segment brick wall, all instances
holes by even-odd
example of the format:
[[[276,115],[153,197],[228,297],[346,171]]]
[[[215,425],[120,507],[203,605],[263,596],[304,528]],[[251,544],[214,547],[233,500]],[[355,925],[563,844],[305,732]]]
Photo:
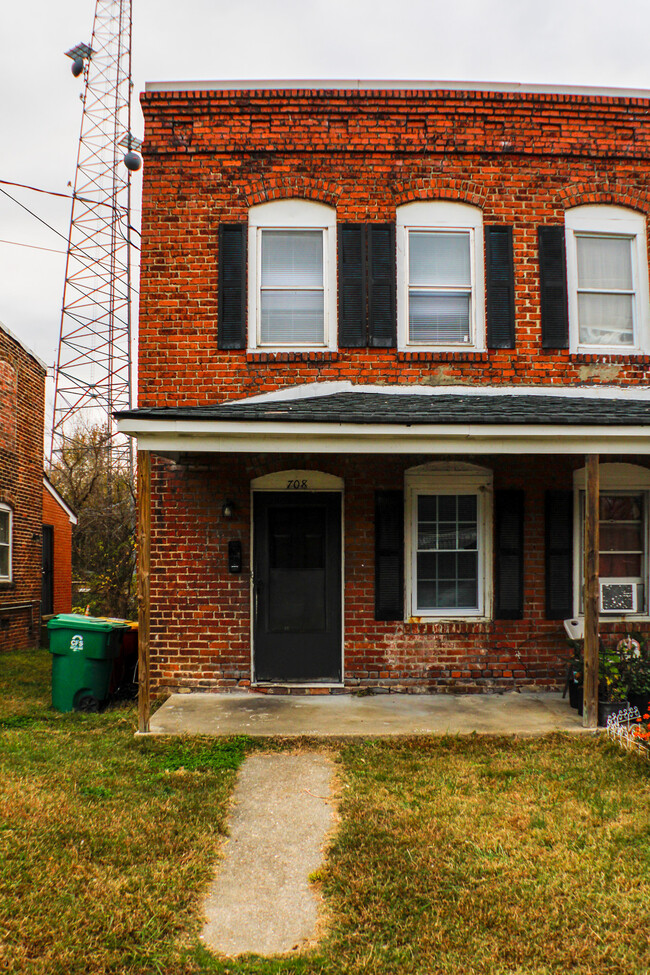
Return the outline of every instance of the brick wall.
[[[37,642],[40,619],[43,449],[45,371],[30,354],[0,327],[0,501],[10,506],[13,512],[13,577],[10,583],[0,583],[0,651],[33,645]]]
[[[569,652],[562,622],[545,619],[544,556],[544,491],[572,488],[573,470],[584,465],[584,458],[559,456],[550,467],[546,458],[530,456],[471,456],[471,462],[494,470],[494,489],[517,488],[525,490],[524,620],[435,622],[416,619],[406,622],[381,622],[374,620],[374,490],[402,488],[405,469],[423,462],[422,456],[378,457],[280,455],[193,455],[181,466],[154,457],[152,496],[152,564],[151,585],[152,683],[157,690],[184,687],[205,690],[232,689],[249,686],[251,676],[250,601],[250,480],[275,470],[313,469],[343,477],[345,484],[344,523],[344,676],[347,689],[366,686],[408,690],[452,690],[477,691],[526,686],[551,689],[563,680]],[[242,574],[228,573],[227,546],[230,539],[241,539],[244,555]],[[225,496],[235,501],[235,519],[225,523],[220,510]],[[601,621],[601,633],[623,631],[624,627]],[[629,458],[625,460],[648,464],[644,458]],[[634,628],[649,630],[648,624],[634,624]]]
[[[43,524],[53,526],[53,613],[70,613],[72,604],[71,592],[72,560],[71,550],[72,546],[72,527],[69,516],[48,490],[44,487],[42,492],[43,508]]]
[[[238,92],[148,93],[142,99],[146,123],[140,328],[139,402],[140,406],[197,405],[312,381],[349,379],[360,382],[427,383],[500,383],[641,383],[646,381],[650,357],[574,355],[541,349],[537,226],[546,223],[562,223],[567,207],[598,202],[629,206],[649,215],[650,133],[648,100],[537,94],[408,91],[392,92]],[[415,353],[370,349],[315,353],[252,353],[217,351],[217,294],[218,224],[223,221],[245,221],[250,205],[293,195],[335,205],[338,221],[394,221],[396,205],[420,199],[456,199],[481,207],[485,223],[512,223],[514,235],[517,349],[477,353]]]

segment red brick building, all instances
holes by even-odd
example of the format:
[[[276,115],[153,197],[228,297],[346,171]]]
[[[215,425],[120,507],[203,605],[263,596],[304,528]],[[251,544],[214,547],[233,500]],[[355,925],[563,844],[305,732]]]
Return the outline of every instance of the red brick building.
[[[54,487],[48,477],[44,474],[42,491],[43,519],[43,564],[41,610],[43,615],[65,613],[70,613],[72,605],[72,527],[79,522],[76,515]]]
[[[648,230],[650,207],[650,93],[593,90],[400,84],[209,84],[151,84],[142,98],[146,126],[139,362],[139,407],[120,420],[153,465],[151,500],[151,676],[156,688],[260,688],[454,690],[557,686],[568,654],[562,619],[582,613],[585,456],[600,456],[600,576],[603,587],[602,630],[647,631],[650,620],[650,440]]]
[[[0,323],[0,650],[9,650],[37,644],[40,622],[44,398],[46,369],[43,363]]]

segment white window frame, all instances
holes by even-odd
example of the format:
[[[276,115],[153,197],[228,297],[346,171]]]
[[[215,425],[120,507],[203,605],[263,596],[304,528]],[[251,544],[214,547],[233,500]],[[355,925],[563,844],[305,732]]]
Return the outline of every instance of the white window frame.
[[[11,582],[13,577],[12,573],[13,563],[13,511],[11,507],[3,503],[0,503],[0,515],[8,514],[8,536],[9,540],[8,547],[9,552],[8,567],[8,575],[0,574],[0,582]],[[6,547],[4,543],[1,543],[3,548]]]
[[[485,323],[485,288],[483,214],[481,210],[471,205],[449,201],[417,201],[397,208],[396,217],[398,347],[400,351],[448,351],[452,352],[483,351],[486,346]],[[471,295],[470,300],[470,339],[467,343],[445,344],[427,344],[413,343],[409,339],[409,231],[422,231],[465,232],[469,234],[470,248]]]
[[[337,300],[336,259],[336,211],[331,207],[313,201],[301,199],[281,199],[250,207],[248,218],[248,350],[269,352],[298,350],[303,351],[335,350],[337,346],[337,322],[336,318]],[[312,344],[284,343],[262,344],[260,339],[261,331],[261,239],[263,229],[284,230],[321,230],[323,236],[324,339],[322,343]]]
[[[434,462],[405,471],[405,609],[406,619],[415,618],[467,620],[490,619],[493,613],[493,471],[472,464],[447,462]],[[462,608],[420,609],[417,604],[417,534],[418,496],[423,495],[441,495],[473,494],[477,496],[478,546],[478,606],[474,609]]]
[[[570,348],[571,353],[618,355],[645,354],[650,348],[649,294],[646,220],[644,215],[630,209],[602,204],[576,207],[565,212],[565,226]],[[577,239],[580,235],[626,237],[631,239],[634,302],[633,307],[634,339],[632,345],[627,346],[581,343],[579,337]]]
[[[635,614],[627,614],[620,616],[608,613],[604,618],[607,622],[626,621],[646,621],[650,619],[650,469],[627,463],[600,463],[599,468],[599,494],[644,495],[644,575],[643,580],[645,605]],[[581,618],[585,615],[581,607],[581,589],[583,585],[584,563],[584,505],[583,501],[586,487],[586,472],[584,467],[574,472],[574,484],[573,595],[574,615]]]

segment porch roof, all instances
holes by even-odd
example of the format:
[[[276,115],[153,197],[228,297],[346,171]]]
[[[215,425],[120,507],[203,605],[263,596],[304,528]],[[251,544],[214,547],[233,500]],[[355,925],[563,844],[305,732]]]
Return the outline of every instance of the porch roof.
[[[536,387],[403,387],[353,386],[348,383],[317,383],[212,405],[148,407],[121,412],[118,416],[121,431],[139,439],[139,447],[170,455],[198,451],[261,451],[380,452],[471,453],[495,452],[566,453],[650,453],[650,390],[644,388],[594,388],[552,390]]]

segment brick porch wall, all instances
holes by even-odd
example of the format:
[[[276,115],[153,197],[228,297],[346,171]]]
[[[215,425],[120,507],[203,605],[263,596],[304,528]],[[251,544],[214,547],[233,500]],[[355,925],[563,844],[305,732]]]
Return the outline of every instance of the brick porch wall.
[[[544,545],[544,490],[572,488],[572,471],[584,465],[582,457],[558,457],[549,465],[547,458],[529,456],[461,458],[494,470],[494,487],[525,489],[525,618],[519,621],[432,622],[415,619],[404,622],[379,622],[374,619],[374,490],[402,487],[404,470],[433,459],[421,456],[361,457],[230,455],[194,455],[182,466],[154,458],[152,513],[152,681],[154,689],[232,690],[250,685],[250,479],[276,470],[315,469],[344,478],[344,622],[344,680],[346,691],[366,687],[413,691],[477,692],[527,686],[545,690],[560,686],[569,652],[561,621],[545,620]],[[244,571],[236,576],[227,572],[227,542],[240,538],[244,552]],[[220,508],[226,496],[236,502],[235,520],[224,522]],[[601,631],[626,629],[604,622]]]

